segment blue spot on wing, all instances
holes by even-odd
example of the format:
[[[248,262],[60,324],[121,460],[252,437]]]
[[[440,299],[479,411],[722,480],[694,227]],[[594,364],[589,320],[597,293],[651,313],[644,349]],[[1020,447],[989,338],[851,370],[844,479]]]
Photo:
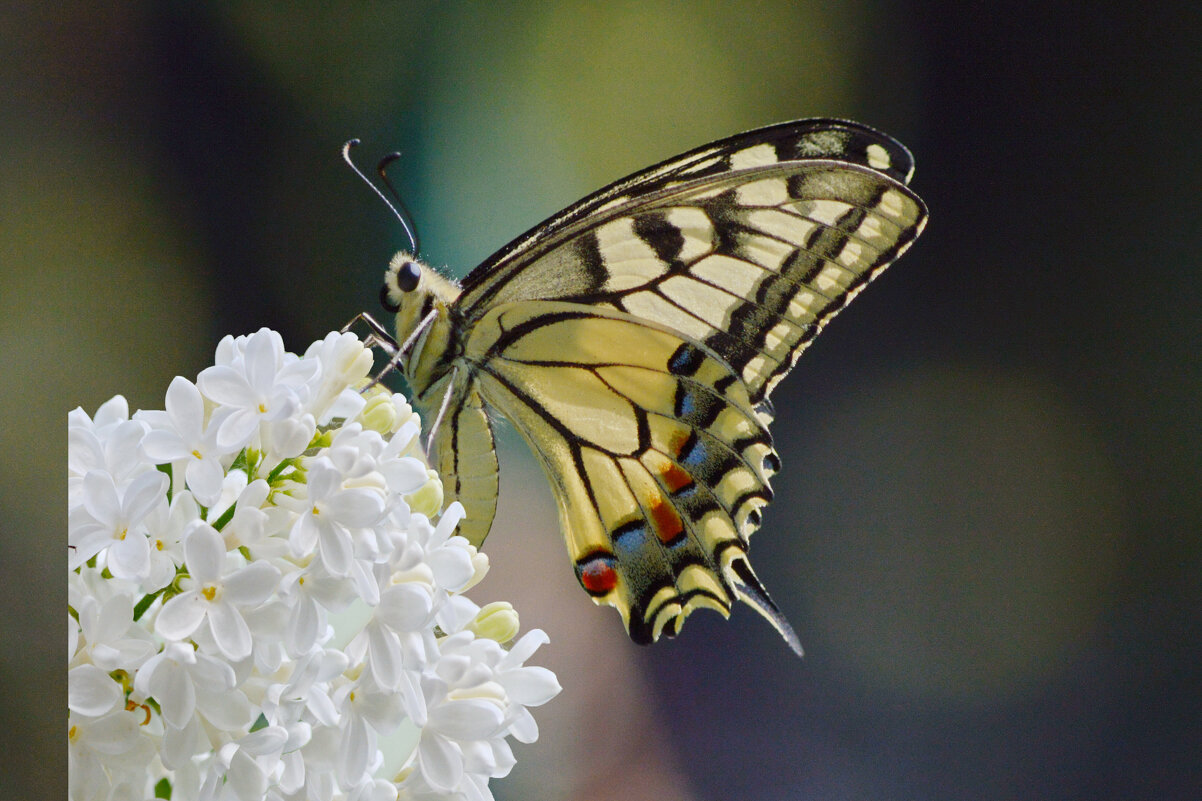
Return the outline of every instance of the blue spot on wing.
[[[637,559],[639,554],[646,546],[648,538],[648,530],[644,521],[634,521],[617,527],[611,533],[615,553],[620,564],[629,564],[631,560]]]
[[[695,374],[704,361],[704,354],[697,348],[687,343],[682,343],[670,358],[668,362],[669,371],[674,374],[687,376]]]
[[[708,459],[708,452],[706,447],[694,430],[681,448],[678,457],[679,463],[690,468],[697,468],[705,464]],[[690,471],[696,473],[694,469]]]
[[[690,416],[696,410],[696,403],[694,394],[681,387],[677,393],[675,413],[678,418],[682,418]]]

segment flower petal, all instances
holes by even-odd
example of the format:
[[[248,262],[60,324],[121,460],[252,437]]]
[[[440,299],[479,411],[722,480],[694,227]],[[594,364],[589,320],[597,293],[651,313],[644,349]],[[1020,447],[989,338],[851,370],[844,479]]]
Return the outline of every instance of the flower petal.
[[[198,375],[197,384],[201,392],[215,403],[239,407],[250,406],[255,400],[251,387],[242,373],[228,365],[217,365],[205,369]]]
[[[220,534],[210,525],[202,521],[194,521],[184,533],[184,552],[188,570],[192,577],[198,582],[204,584],[211,584],[220,580],[226,552],[225,543]]]
[[[344,525],[354,527],[362,527],[371,526],[379,520],[384,511],[383,499],[379,491],[363,488],[352,488],[336,492],[326,501],[328,513]]]
[[[168,480],[165,474],[156,470],[150,470],[137,475],[125,489],[122,501],[122,509],[130,526],[139,522],[159,504],[166,504],[166,492]]]
[[[195,384],[178,375],[172,381],[166,394],[165,409],[176,431],[184,438],[190,440],[198,440],[203,429],[204,413],[203,397]]]
[[[224,418],[221,422],[217,432],[216,443],[221,450],[228,452],[234,451],[246,445],[258,429],[259,415],[253,408],[239,408]]]
[[[121,686],[109,676],[107,672],[95,665],[85,664],[71,669],[68,674],[68,708],[72,711],[92,717],[98,717],[114,709],[123,700],[123,692]]]
[[[208,618],[211,631],[218,649],[232,661],[239,661],[248,657],[251,653],[253,643],[249,628],[242,616],[232,604],[221,602],[210,604]]]
[[[496,734],[503,722],[503,712],[497,703],[485,699],[470,698],[447,701],[436,708],[430,710],[428,726],[450,737],[467,740],[488,738]]]
[[[150,682],[151,691],[161,707],[164,720],[174,728],[182,730],[194,714],[196,697],[195,688],[185,666],[168,658],[158,664]]]
[[[418,459],[411,457],[403,457],[398,459],[389,460],[382,464],[380,469],[386,480],[391,491],[402,494],[413,493],[426,483],[428,477],[425,465]]]
[[[181,641],[191,636],[202,623],[208,611],[209,604],[203,599],[197,591],[188,591],[166,601],[155,620],[155,631],[167,640]]]
[[[163,464],[173,462],[188,456],[190,452],[177,432],[165,429],[158,429],[150,432],[144,437],[141,444],[146,457],[156,464]]]
[[[544,667],[536,666],[526,666],[498,675],[497,680],[505,689],[512,700],[525,706],[538,706],[554,698],[562,689],[554,673]]]
[[[349,573],[352,557],[351,541],[346,529],[323,518],[319,518],[317,522],[319,551],[323,564],[330,573],[337,576],[344,576]]]
[[[97,522],[107,525],[115,525],[119,520],[121,505],[116,486],[111,475],[105,472],[91,471],[84,476],[82,483],[83,493],[83,505],[86,510]]]
[[[266,601],[278,586],[281,574],[278,568],[266,561],[255,561],[227,577],[224,584],[224,600],[240,606],[256,606]]]
[[[283,354],[282,339],[274,332],[264,328],[251,335],[247,340],[245,352],[245,368],[247,380],[253,391],[258,395],[265,396],[269,394],[276,380],[280,360]]]
[[[225,474],[221,464],[217,459],[209,457],[198,459],[187,453],[186,483],[198,502],[205,507],[211,507],[220,500]]]
[[[461,753],[456,745],[439,736],[424,733],[418,748],[418,763],[423,777],[434,789],[444,793],[449,793],[455,790],[463,776],[463,761]]]
[[[113,542],[108,551],[105,564],[114,577],[122,579],[139,580],[150,573],[150,553],[149,542],[143,529],[128,531],[124,537]]]

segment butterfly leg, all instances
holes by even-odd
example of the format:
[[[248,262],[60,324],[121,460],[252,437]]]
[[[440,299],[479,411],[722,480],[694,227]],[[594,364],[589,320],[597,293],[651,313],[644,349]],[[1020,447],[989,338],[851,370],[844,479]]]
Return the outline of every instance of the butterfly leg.
[[[426,453],[428,460],[431,452],[432,444],[445,416],[455,391],[456,385],[456,378],[459,372],[459,368],[457,365],[453,370],[437,414],[431,426],[427,439]]]
[[[398,366],[400,349],[395,339],[388,333],[384,327],[369,314],[364,312],[359,314],[340,329],[343,334],[350,331],[361,323],[368,331],[367,336],[363,338],[365,346],[369,348],[379,347],[388,354],[388,363],[374,376],[369,384],[365,387],[364,391],[372,389]]]
[[[387,333],[386,329],[368,313],[360,313],[340,330],[345,333],[361,322],[368,330],[368,334],[364,341],[367,347],[380,346],[389,356],[389,363],[374,377],[366,389],[374,387],[390,372],[398,367],[403,357],[412,347],[422,333],[437,317],[439,309],[435,308],[428,313],[404,342],[398,345],[395,339]],[[446,404],[444,399],[444,410]]]

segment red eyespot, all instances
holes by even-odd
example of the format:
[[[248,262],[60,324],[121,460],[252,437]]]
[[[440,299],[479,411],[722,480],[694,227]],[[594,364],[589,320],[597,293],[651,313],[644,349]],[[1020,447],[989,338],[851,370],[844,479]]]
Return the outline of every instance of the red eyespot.
[[[601,596],[607,594],[616,587],[618,579],[613,557],[602,555],[595,555],[577,564],[576,571],[580,582],[586,591],[595,596]]]

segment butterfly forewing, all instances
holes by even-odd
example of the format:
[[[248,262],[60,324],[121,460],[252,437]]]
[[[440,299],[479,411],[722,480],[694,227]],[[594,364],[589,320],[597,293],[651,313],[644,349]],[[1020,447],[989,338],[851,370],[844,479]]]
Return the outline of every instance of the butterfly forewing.
[[[715,179],[737,170],[780,162],[825,159],[866,167],[906,184],[914,172],[913,158],[905,147],[887,135],[854,122],[829,119],[813,119],[783,123],[742,133],[695,149],[628,176],[587,197],[521,235],[487,259],[464,279],[464,308],[487,304],[490,297],[532,260],[531,251],[570,236],[577,223],[595,220],[598,214],[622,205],[635,204],[685,180]]]
[[[890,138],[854,123],[816,120],[773,126],[706,146],[627,178],[587,198],[511,243],[469,275],[451,310],[454,343],[440,363],[459,377],[435,449],[442,471],[474,469],[467,479],[448,481],[448,493],[489,523],[496,503],[482,500],[495,486],[495,460],[481,401],[513,422],[539,459],[552,484],[577,577],[596,601],[617,607],[632,637],[643,643],[677,631],[691,610],[706,606],[727,615],[736,598],[747,601],[768,618],[797,650],[797,639],[755,577],[747,560],[747,537],[759,526],[761,509],[772,498],[768,480],[780,465],[766,427],[771,418],[768,395],[823,325],[918,236],[925,222],[925,206],[904,184],[914,168],[908,152]]]

